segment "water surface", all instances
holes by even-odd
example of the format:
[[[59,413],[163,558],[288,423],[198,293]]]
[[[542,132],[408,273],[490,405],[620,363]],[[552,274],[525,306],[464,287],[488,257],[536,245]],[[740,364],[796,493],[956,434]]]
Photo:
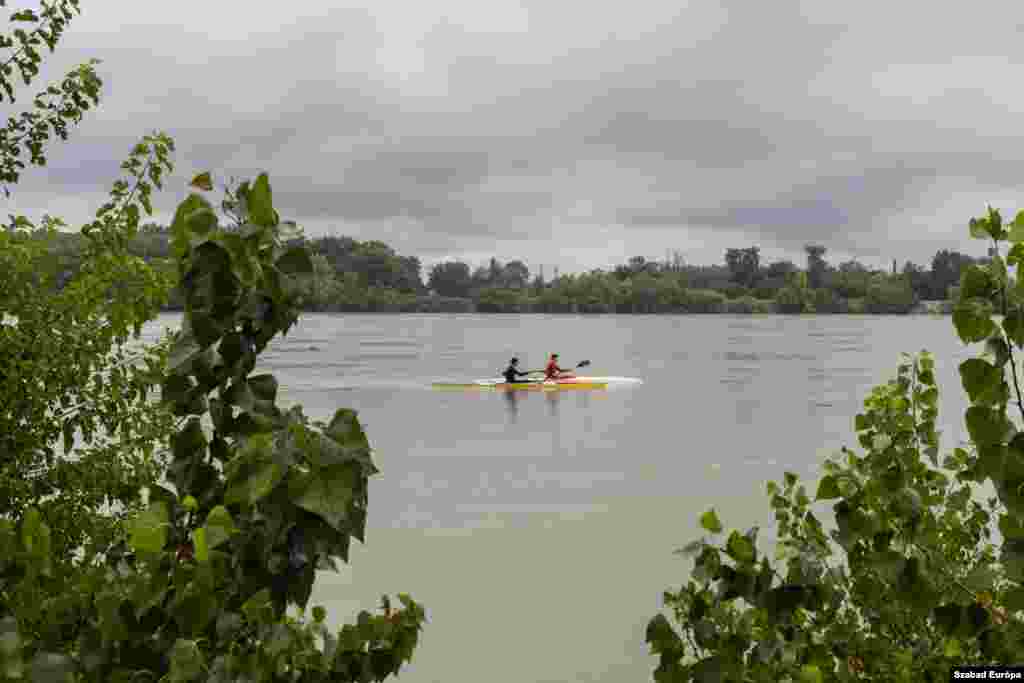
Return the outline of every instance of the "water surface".
[[[965,437],[962,416],[966,406],[955,367],[972,352],[957,340],[950,317],[772,316],[304,315],[297,327],[261,355],[261,367],[278,376],[283,403],[300,402],[309,416],[327,419],[338,406],[358,409],[382,473],[371,481],[367,545],[353,547],[352,564],[340,574],[321,573],[312,602],[325,605],[336,624],[353,618],[358,609],[373,609],[382,593],[408,592],[427,607],[429,620],[413,663],[399,678],[410,683],[593,681],[650,681],[655,661],[642,642],[646,621],[659,610],[662,591],[685,582],[689,565],[671,552],[697,536],[695,517],[714,504],[727,527],[769,522],[764,482],[789,470],[813,479],[823,458],[844,445],[856,446],[851,423],[871,387],[894,376],[900,353],[928,349],[936,355],[944,451]],[[590,358],[587,374],[640,377],[645,383],[602,391],[528,392],[436,391],[429,384],[496,376],[513,354],[529,369],[540,368],[549,353],[559,352],[564,366]],[[181,315],[163,315],[146,333],[179,324]]]

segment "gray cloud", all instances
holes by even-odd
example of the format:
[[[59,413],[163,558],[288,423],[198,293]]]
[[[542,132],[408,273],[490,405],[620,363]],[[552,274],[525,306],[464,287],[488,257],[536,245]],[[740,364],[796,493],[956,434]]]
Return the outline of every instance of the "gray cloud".
[[[325,8],[324,3],[294,2],[284,8],[223,0],[217,3],[184,1],[167,6],[148,3],[87,4],[43,74],[51,80],[78,61],[94,56],[104,59],[105,99],[66,143],[53,147],[49,166],[29,172],[8,209],[32,214],[63,208],[69,221],[83,222],[115,179],[118,164],[142,133],[164,129],[178,141],[177,172],[158,205],[164,217],[181,198],[189,175],[208,168],[221,178],[270,171],[277,203],[315,235],[330,231],[380,239],[430,262],[447,257],[483,260],[491,254],[571,270],[606,267],[632,254],[660,257],[667,248],[680,248],[690,262],[719,262],[726,247],[760,243],[764,254],[797,259],[808,240],[827,244],[834,259],[850,256],[927,260],[938,247],[984,251],[964,238],[964,224],[990,200],[1015,211],[1017,179],[1024,173],[1024,142],[1017,133],[1024,100],[1012,87],[1023,71],[1024,49],[1016,35],[1024,10],[994,2],[952,6],[910,1],[896,5],[815,3],[653,2],[597,6],[592,3],[431,3],[428,8],[384,0],[359,8]]]

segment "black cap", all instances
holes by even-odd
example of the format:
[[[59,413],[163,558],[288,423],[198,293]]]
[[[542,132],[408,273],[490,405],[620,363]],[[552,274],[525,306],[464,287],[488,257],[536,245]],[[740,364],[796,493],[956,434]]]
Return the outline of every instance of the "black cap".
[[[519,362],[519,360],[517,357],[513,357],[510,361],[510,364],[515,364]]]

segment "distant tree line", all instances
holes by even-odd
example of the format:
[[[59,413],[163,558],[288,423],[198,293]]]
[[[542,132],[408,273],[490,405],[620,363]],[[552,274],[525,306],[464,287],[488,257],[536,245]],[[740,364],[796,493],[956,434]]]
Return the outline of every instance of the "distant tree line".
[[[390,311],[642,313],[910,313],[924,301],[940,302],[939,311],[949,312],[964,267],[989,261],[950,250],[938,250],[927,267],[907,261],[901,269],[875,270],[855,260],[830,265],[825,245],[806,244],[804,267],[787,260],[763,263],[758,246],[728,248],[720,265],[688,265],[677,250],[660,262],[637,255],[609,271],[599,269],[577,274],[561,274],[545,280],[542,272],[533,273],[523,260],[500,261],[492,257],[487,265],[476,267],[455,259],[433,265],[423,281],[421,261],[415,256],[403,256],[382,241],[361,241],[348,237],[330,236],[299,240],[313,252],[314,272],[303,284],[306,309],[318,311]],[[128,248],[154,266],[172,271],[169,228],[152,223],[143,226]],[[78,271],[83,237],[62,232],[50,247],[50,264],[59,288]],[[176,291],[167,306],[174,311],[183,305]]]

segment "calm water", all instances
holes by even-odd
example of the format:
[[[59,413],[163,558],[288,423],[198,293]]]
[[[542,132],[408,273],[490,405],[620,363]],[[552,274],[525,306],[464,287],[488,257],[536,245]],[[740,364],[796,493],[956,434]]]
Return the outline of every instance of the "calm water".
[[[644,626],[659,608],[662,591],[685,582],[689,565],[671,552],[697,536],[695,517],[714,504],[727,527],[769,522],[764,482],[789,470],[814,479],[822,458],[844,445],[856,446],[851,422],[869,388],[893,376],[902,351],[931,350],[937,358],[944,449],[967,435],[961,423],[965,403],[956,368],[972,351],[957,341],[950,317],[504,316],[309,315],[264,354],[262,368],[275,373],[282,387],[282,403],[299,402],[311,417],[328,418],[338,406],[358,409],[382,472],[371,482],[367,545],[353,548],[352,565],[340,574],[322,573],[312,603],[325,605],[337,623],[351,619],[359,609],[373,609],[382,593],[407,592],[426,605],[430,619],[412,664],[399,678],[410,683],[604,681],[649,681],[656,662],[643,644]],[[590,358],[588,374],[641,377],[645,383],[597,392],[504,393],[436,391],[429,383],[495,376],[513,354],[529,369],[540,368],[550,352],[560,352],[564,366]],[[146,329],[151,338],[161,327],[179,325],[180,315],[165,315]]]

